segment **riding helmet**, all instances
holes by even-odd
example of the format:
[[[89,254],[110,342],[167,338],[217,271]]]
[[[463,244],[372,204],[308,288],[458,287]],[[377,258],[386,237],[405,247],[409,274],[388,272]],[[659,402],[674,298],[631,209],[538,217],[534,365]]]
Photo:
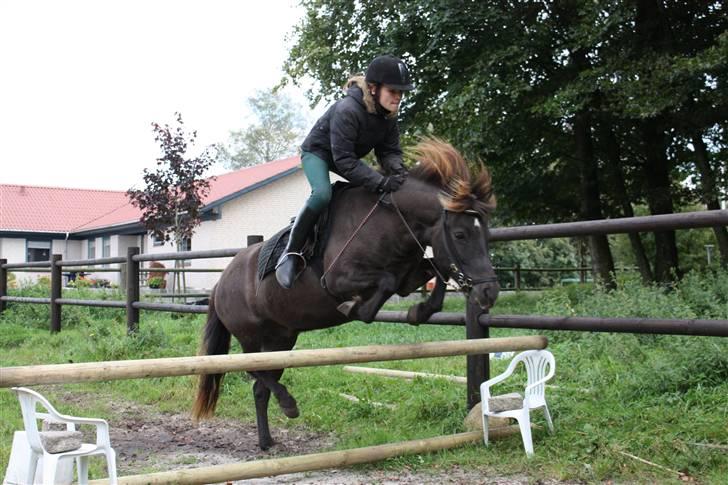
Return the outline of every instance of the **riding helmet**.
[[[368,67],[365,76],[365,80],[369,83],[384,84],[396,89],[403,91],[409,91],[414,89],[410,76],[408,68],[402,60],[392,55],[383,55],[375,58]]]

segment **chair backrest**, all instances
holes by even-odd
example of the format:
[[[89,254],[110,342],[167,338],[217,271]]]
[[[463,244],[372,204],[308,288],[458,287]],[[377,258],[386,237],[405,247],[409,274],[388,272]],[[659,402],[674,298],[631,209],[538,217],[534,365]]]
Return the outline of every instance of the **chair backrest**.
[[[38,393],[28,388],[16,387],[11,389],[18,395],[20,403],[27,440],[32,449],[36,452],[43,453],[44,451],[40,437],[38,426],[38,419],[43,419],[49,417],[53,418],[59,415],[58,411],[48,402],[48,400]],[[36,406],[39,402],[50,414],[36,412]]]
[[[555,359],[552,353],[547,350],[531,350],[520,353],[514,357],[509,366],[510,370],[513,370],[519,362],[523,362],[527,373],[527,387],[547,377],[549,378],[553,376],[555,372]],[[545,383],[542,383],[527,390],[526,396],[539,396],[543,397],[545,394]]]

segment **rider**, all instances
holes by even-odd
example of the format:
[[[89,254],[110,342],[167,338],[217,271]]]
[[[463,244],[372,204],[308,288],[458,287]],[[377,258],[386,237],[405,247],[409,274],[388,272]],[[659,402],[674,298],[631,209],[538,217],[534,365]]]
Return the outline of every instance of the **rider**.
[[[295,220],[286,249],[276,265],[276,279],[282,287],[290,289],[305,264],[301,250],[320,213],[326,208],[331,199],[330,170],[347,179],[352,185],[360,185],[373,192],[380,193],[396,191],[405,180],[407,172],[402,162],[402,152],[399,141],[399,131],[396,116],[403,93],[414,89],[407,66],[399,58],[389,55],[375,57],[368,67],[365,75],[356,75],[349,79],[346,85],[346,95],[331,106],[316,123],[303,143],[301,159],[304,172],[312,189],[311,194]],[[373,150],[386,175],[381,174],[359,159]]]

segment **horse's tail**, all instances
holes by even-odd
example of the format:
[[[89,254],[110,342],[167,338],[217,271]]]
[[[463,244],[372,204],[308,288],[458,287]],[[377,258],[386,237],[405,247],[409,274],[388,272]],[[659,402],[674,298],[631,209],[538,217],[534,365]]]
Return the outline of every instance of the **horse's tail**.
[[[207,322],[204,328],[202,340],[198,355],[214,355],[227,354],[230,348],[231,336],[230,332],[226,329],[215,310],[214,304],[215,288],[213,288],[209,300]],[[196,399],[192,409],[192,418],[196,421],[213,415],[219,395],[224,374],[200,374],[198,382],[198,389]]]

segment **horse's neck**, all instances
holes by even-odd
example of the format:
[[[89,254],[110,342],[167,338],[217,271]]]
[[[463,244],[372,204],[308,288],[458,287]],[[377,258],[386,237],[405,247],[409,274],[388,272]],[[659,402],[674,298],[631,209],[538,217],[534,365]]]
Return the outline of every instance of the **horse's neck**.
[[[344,244],[349,237],[364,240],[390,241],[392,245],[399,247],[415,244],[409,230],[414,232],[420,244],[424,246],[429,245],[432,229],[437,223],[442,212],[437,190],[418,181],[412,180],[391,196],[394,202],[376,204],[379,196],[367,192],[363,189],[354,189],[344,194],[337,202],[334,210],[331,242],[334,246],[327,249],[338,251],[336,247]]]

